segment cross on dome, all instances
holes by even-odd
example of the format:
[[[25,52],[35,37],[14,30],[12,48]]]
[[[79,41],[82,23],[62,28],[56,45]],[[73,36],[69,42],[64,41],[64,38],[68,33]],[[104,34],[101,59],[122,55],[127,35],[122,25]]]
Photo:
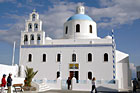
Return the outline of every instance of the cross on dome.
[[[36,12],[36,9],[33,9],[33,12]]]
[[[78,6],[76,10],[76,13],[79,14],[85,14],[85,7],[83,6]]]

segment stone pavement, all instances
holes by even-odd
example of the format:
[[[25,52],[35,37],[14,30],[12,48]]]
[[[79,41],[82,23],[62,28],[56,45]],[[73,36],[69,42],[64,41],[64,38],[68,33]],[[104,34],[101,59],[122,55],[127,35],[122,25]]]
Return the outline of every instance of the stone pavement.
[[[41,93],[89,93],[91,92],[83,91],[78,91],[66,90],[48,90],[50,91],[42,92],[38,92]],[[27,91],[29,92],[22,92],[25,93],[39,93],[37,92],[31,92]]]
[[[44,92],[39,92],[42,93],[92,93],[89,91],[78,91],[66,90],[52,90]],[[97,92],[100,93],[118,93],[116,92]],[[122,93],[129,93],[127,92],[119,92]],[[133,92],[128,92],[131,93]],[[140,92],[136,92],[139,93],[140,93]]]
[[[48,90],[50,91],[42,92],[38,92],[41,93],[91,93],[88,91],[79,91],[65,90]],[[116,92],[97,92],[100,93],[118,93]],[[39,93],[37,92],[22,92],[25,93]],[[132,92],[118,92],[121,93],[134,93]],[[137,93],[140,93],[140,89],[139,90],[138,88]]]
[[[77,91],[65,90],[52,90],[45,92],[40,92],[43,93],[89,93],[91,92],[83,91]]]
[[[49,90],[51,91],[41,92],[39,93],[90,93],[92,92],[86,91],[78,91],[66,90]],[[100,93],[119,93],[117,92],[97,92]],[[118,92],[121,93],[134,93],[132,92]],[[140,93],[140,90],[137,90],[137,93]]]

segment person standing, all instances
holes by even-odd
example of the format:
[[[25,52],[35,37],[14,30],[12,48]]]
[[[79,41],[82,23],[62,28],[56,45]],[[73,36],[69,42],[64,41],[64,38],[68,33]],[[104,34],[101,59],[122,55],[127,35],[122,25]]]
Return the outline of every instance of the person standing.
[[[71,78],[69,76],[67,81],[68,87],[68,91],[70,89],[71,83]]]
[[[8,91],[7,93],[11,93],[12,80],[11,76],[13,75],[10,73],[9,74],[9,75],[7,79],[7,83]]]
[[[5,92],[4,89],[5,91],[6,82],[6,78],[5,80],[6,76],[7,75],[3,74],[3,77],[1,81],[2,82],[1,87],[1,93],[5,93]]]
[[[96,81],[95,77],[93,77],[92,82],[92,88],[91,93],[93,93],[93,92],[95,88],[95,93],[97,93],[96,85],[95,84],[95,79]]]

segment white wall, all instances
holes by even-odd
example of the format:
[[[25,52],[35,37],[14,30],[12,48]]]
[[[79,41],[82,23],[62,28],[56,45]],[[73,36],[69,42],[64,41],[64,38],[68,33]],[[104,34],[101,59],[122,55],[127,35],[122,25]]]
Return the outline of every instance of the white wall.
[[[18,75],[18,66],[17,65],[13,66],[0,64],[0,77],[2,80],[3,74],[4,74],[8,75],[5,77],[8,77],[9,73],[12,73],[12,77],[17,77]]]
[[[9,65],[6,65],[0,64],[0,83],[1,85],[1,80],[3,76],[3,74],[4,74],[8,75],[6,77],[6,82],[10,72],[11,74],[12,72],[12,84],[23,84],[24,86],[24,79],[26,78],[22,78],[18,77],[18,65],[13,66]],[[14,90],[13,86],[12,89],[13,90]],[[6,87],[7,89],[7,86]]]
[[[130,82],[131,78],[130,80],[131,74],[130,76],[131,72],[130,74],[129,62],[129,58],[128,54],[123,53],[119,51],[116,51],[116,59],[117,57],[116,62],[116,79],[119,80],[119,89],[129,89],[130,86],[131,88],[130,84],[131,80]]]
[[[20,51],[20,65],[28,66],[29,67],[33,67],[34,69],[39,71],[35,77],[36,78],[46,78],[49,80],[55,80],[57,71],[59,71],[59,62],[56,62],[56,56],[59,52],[62,56],[60,69],[62,74],[61,74],[63,79],[67,79],[69,75],[69,71],[73,71],[70,69],[69,68],[69,64],[72,63],[72,54],[75,53],[77,54],[77,62],[75,62],[79,64],[79,79],[82,80],[87,80],[88,78],[87,76],[89,71],[91,71],[94,77],[95,75],[96,79],[112,80],[113,76],[112,51],[112,46],[102,46],[98,45],[100,46],[86,47],[49,47],[51,48],[46,47],[34,48],[35,47],[29,48],[21,48]],[[87,58],[88,53],[92,53],[93,57],[93,61],[88,63]],[[108,62],[104,62],[104,53],[108,53],[109,57],[109,61]],[[47,55],[47,62],[42,62],[42,56],[45,52]],[[28,55],[31,54],[33,55],[33,62],[28,62]],[[69,41],[70,40],[66,41],[69,42]],[[58,44],[53,44],[56,45]]]

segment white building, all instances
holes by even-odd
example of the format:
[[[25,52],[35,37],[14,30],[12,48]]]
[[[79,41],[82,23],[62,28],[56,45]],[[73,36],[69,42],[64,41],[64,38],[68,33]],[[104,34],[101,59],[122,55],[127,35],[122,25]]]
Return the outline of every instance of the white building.
[[[45,78],[50,81],[55,81],[59,77],[61,77],[61,80],[60,89],[63,89],[64,85],[63,83],[67,80],[68,76],[72,78],[74,75],[76,79],[76,83],[73,83],[73,90],[85,90],[90,91],[91,87],[84,89],[82,86],[86,85],[88,80],[89,80],[93,77],[96,77],[97,85],[99,89],[99,90],[108,89],[112,89],[116,90],[129,89],[130,85],[130,79],[129,59],[129,55],[119,51],[115,49],[115,43],[114,38],[113,40],[111,36],[106,36],[105,38],[101,38],[97,36],[97,26],[96,22],[92,20],[92,18],[85,14],[85,9],[83,6],[79,6],[78,8],[77,6],[76,14],[68,19],[64,24],[63,34],[63,38],[59,39],[52,39],[49,37],[45,37],[45,33],[42,29],[42,22],[39,18],[39,14],[37,12],[33,11],[30,15],[28,20],[26,20],[25,31],[21,32],[20,58],[20,60],[19,64],[21,65],[30,67],[31,67],[38,71],[37,75],[35,77],[36,80],[44,79]],[[81,85],[82,89],[80,87]],[[52,88],[55,89],[55,87]],[[51,84],[50,87],[51,89]]]

